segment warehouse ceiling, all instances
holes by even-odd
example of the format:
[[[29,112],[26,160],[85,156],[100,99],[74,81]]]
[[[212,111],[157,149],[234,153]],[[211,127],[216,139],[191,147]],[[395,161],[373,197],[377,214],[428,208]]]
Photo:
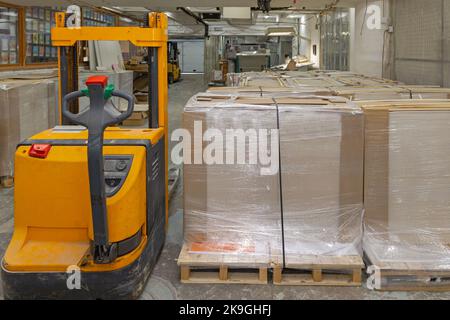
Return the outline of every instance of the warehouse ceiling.
[[[99,6],[97,7],[105,6],[109,7],[114,6],[139,7],[149,7],[164,9],[189,6],[194,7],[257,7],[257,0],[169,0],[84,0],[75,0],[71,1],[63,0],[40,0],[38,5],[35,0],[18,0],[10,1],[6,0],[5,2],[10,2],[17,5],[34,6],[52,6],[76,4],[83,5]],[[358,0],[271,0],[271,7],[287,7],[311,9],[325,9],[326,5],[336,4],[336,6],[349,7],[353,6]]]
[[[354,7],[358,0],[270,0],[271,11],[267,13],[260,10],[253,10],[247,19],[226,19],[220,15],[224,7],[238,7],[246,8],[247,12],[257,7],[257,0],[140,0],[40,0],[38,6],[67,6],[73,4],[81,6],[99,7],[108,10],[116,11],[129,17],[142,18],[149,11],[165,12],[169,17],[169,34],[174,35],[202,35],[204,27],[191,16],[176,8],[181,7],[186,8],[197,16],[205,17],[205,13],[214,13],[219,14],[219,19],[204,19],[210,27],[210,32],[217,35],[230,33],[255,34],[264,34],[266,29],[275,24],[280,27],[294,23],[305,14],[314,14],[331,7]],[[16,5],[37,6],[36,0],[6,0]]]

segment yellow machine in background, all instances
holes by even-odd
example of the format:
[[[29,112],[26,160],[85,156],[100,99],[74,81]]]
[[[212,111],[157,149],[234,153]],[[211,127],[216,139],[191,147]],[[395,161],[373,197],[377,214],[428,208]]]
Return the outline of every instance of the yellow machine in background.
[[[64,13],[57,13],[56,27],[52,29],[52,45],[59,47],[61,126],[40,133],[23,142],[18,146],[15,158],[15,222],[14,233],[2,262],[2,279],[5,297],[11,299],[71,298],[113,299],[139,297],[164,244],[168,208],[167,181],[167,17],[160,13],[149,13],[148,27],[96,27],[66,28]],[[76,43],[88,40],[128,40],[138,46],[146,46],[152,56],[149,79],[149,93],[151,91],[149,128],[131,130],[114,127],[132,114],[134,105],[132,97],[115,90],[105,76],[90,77],[86,82],[87,88],[78,92]],[[110,101],[112,95],[128,100],[128,110],[122,114],[115,109]],[[90,104],[86,110],[78,112],[77,99],[88,96]]]
[[[176,42],[168,42],[168,82],[171,84],[180,80],[181,76],[181,73],[179,63],[179,53],[178,46]]]

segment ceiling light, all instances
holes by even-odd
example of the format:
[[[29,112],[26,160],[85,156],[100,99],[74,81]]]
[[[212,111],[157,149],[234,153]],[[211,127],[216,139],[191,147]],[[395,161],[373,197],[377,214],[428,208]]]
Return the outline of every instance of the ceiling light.
[[[114,8],[112,8],[103,6],[100,8],[111,11],[112,12],[119,13],[117,14],[122,14],[123,12]]]
[[[268,36],[293,36],[295,35],[291,32],[271,32],[266,35]]]
[[[120,17],[120,20],[123,21],[127,23],[131,23],[132,21],[132,20],[126,17]]]
[[[302,14],[289,14],[287,17],[287,18],[292,19],[300,19],[304,17],[304,15]]]
[[[267,28],[266,32],[266,36],[295,36],[296,34],[296,32],[294,28],[292,27],[278,27],[276,28]]]

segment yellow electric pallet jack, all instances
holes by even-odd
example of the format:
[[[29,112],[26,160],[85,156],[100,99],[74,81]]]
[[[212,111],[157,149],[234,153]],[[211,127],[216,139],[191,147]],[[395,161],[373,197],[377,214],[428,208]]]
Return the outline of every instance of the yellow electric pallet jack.
[[[147,27],[91,27],[67,28],[65,13],[56,13],[56,27],[52,29],[52,44],[59,47],[61,125],[33,136],[19,145],[15,156],[15,220],[14,233],[2,262],[2,279],[5,298],[10,299],[36,299],[57,298],[80,299],[110,299],[137,298],[141,293],[163,247],[167,223],[167,47],[167,17],[160,13],[149,13]],[[114,127],[133,113],[133,97],[115,90],[104,76],[91,77],[86,82],[87,88],[80,91],[72,89],[77,87],[77,42],[87,40],[128,40],[138,46],[147,46],[150,54],[149,93],[149,129],[122,129]],[[128,110],[122,114],[115,109],[109,99],[114,96],[128,100]],[[77,101],[82,97],[87,97],[91,100],[88,108],[78,113]]]

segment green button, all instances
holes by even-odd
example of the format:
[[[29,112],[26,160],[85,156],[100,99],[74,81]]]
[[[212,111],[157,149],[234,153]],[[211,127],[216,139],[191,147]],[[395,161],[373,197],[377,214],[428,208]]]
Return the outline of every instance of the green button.
[[[110,84],[106,86],[104,93],[104,99],[107,100],[110,98],[111,98],[112,94],[115,89],[114,84]]]

